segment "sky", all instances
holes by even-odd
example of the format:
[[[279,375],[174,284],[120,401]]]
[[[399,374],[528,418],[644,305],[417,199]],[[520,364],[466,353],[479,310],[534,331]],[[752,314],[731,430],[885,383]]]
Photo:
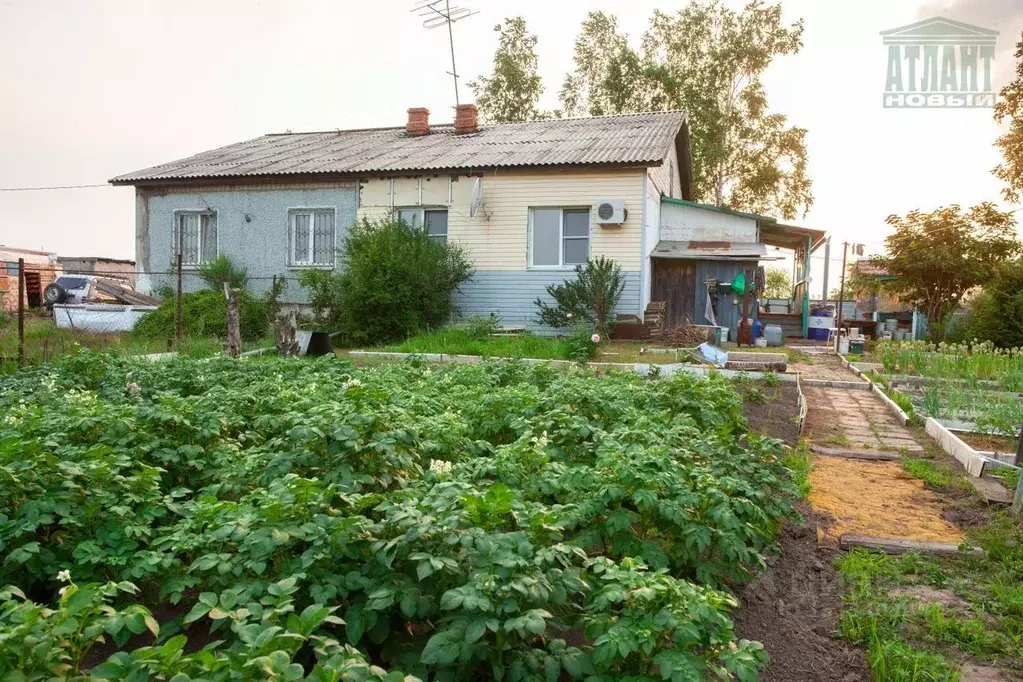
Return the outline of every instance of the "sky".
[[[436,122],[451,121],[454,99],[446,30],[425,30],[407,0],[0,0],[0,188],[102,184],[113,176],[272,132],[403,125],[408,107],[426,106]],[[956,203],[966,207],[987,200],[1001,203],[1001,184],[989,172],[1000,160],[991,110],[903,110],[882,108],[886,53],[879,32],[940,15],[1000,31],[993,70],[996,88],[1011,79],[1014,47],[1023,29],[1023,2],[1016,0],[866,0],[853,4],[822,0],[782,0],[785,21],[805,20],[804,46],[800,53],[775,60],[765,77],[771,109],[808,131],[809,170],[816,202],[796,223],[829,231],[836,246],[845,241],[865,243],[866,253],[881,251],[888,215]],[[670,12],[686,4],[684,0],[517,0],[513,3],[484,0],[456,0],[479,13],[455,25],[454,40],[463,102],[471,98],[465,83],[490,71],[498,35],[491,29],[506,16],[522,15],[537,38],[540,68],[546,90],[540,106],[554,108],[562,80],[572,65],[572,43],[588,10],[616,13],[620,26],[637,46],[654,8]],[[0,244],[59,252],[63,256],[134,257],[134,189],[103,187],[39,191],[0,191]],[[813,259],[814,289],[822,288],[823,253]],[[842,247],[832,248],[831,287],[836,286]]]

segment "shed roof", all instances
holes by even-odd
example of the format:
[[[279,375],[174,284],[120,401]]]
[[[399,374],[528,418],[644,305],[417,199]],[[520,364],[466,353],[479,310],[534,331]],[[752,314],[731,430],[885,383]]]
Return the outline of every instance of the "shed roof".
[[[776,260],[783,257],[768,255],[765,244],[755,242],[720,242],[660,240],[651,254],[651,257],[677,259],[719,260]]]
[[[432,171],[477,170],[497,168],[579,166],[659,166],[674,143],[686,163],[689,159],[688,138],[683,111],[672,111],[595,117],[484,125],[477,132],[456,134],[451,124],[431,126],[429,135],[407,136],[403,127],[305,133],[271,134],[113,178],[110,183],[121,185],[284,176],[351,176]]]

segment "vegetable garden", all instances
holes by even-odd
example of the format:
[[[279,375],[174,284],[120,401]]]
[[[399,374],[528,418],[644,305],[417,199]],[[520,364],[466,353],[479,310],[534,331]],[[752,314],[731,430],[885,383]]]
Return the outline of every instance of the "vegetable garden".
[[[874,353],[883,364],[887,382],[910,400],[914,411],[939,419],[973,425],[980,431],[1003,436],[1016,436],[1023,421],[1023,402],[1019,399],[1023,388],[1023,349],[996,349],[990,343],[932,345],[922,342],[893,343],[881,342]]]
[[[159,363],[82,352],[51,365],[27,369],[0,382],[0,556],[0,678],[354,680],[380,679],[641,680],[753,679],[767,657],[759,643],[737,640],[727,613],[737,603],[728,589],[762,565],[795,491],[778,442],[747,435],[739,397],[725,379],[678,376],[666,381],[499,363],[434,368],[416,363],[360,368],[332,359],[182,359]]]

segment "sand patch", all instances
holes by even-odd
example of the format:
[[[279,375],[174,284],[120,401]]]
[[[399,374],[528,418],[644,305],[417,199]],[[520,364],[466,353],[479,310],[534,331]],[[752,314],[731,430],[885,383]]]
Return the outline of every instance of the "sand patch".
[[[810,501],[814,509],[831,516],[834,522],[819,530],[820,539],[828,544],[835,543],[845,532],[884,538],[957,543],[963,540],[964,534],[942,517],[943,509],[938,497],[924,487],[922,481],[909,476],[897,462],[865,461],[821,456],[813,458],[814,467],[810,475],[811,486]]]

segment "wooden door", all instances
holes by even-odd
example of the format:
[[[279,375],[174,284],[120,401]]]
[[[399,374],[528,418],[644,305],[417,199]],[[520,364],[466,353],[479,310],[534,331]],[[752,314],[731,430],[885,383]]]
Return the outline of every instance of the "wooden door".
[[[692,260],[653,259],[652,301],[664,301],[666,305],[664,328],[667,329],[684,325],[687,320],[692,322],[695,316],[696,264]]]

